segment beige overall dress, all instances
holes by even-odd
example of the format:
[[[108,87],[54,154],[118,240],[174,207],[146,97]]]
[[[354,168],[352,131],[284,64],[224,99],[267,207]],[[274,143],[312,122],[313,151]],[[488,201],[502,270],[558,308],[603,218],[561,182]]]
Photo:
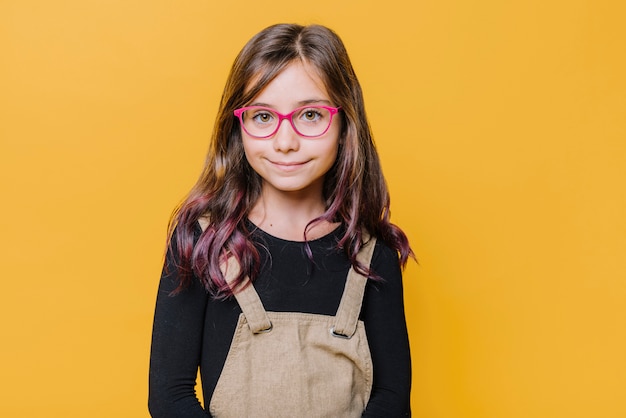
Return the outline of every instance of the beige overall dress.
[[[216,418],[344,417],[360,417],[366,406],[371,392],[373,375],[371,358],[363,322],[359,320],[364,291],[367,279],[351,268],[348,274],[345,287],[336,316],[303,313],[281,312],[266,312],[255,289],[251,284],[235,293],[236,300],[242,309],[227,358],[210,403],[210,413]],[[362,248],[357,257],[363,265],[369,266],[375,243],[372,237]],[[239,270],[237,262],[232,258],[227,263],[225,275],[229,283]]]

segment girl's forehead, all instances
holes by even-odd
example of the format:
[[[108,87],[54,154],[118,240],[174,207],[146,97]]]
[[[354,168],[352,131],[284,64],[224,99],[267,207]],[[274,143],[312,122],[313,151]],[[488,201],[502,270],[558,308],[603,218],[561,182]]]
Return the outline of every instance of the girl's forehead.
[[[270,94],[295,94],[299,92],[306,93],[316,90],[326,98],[329,97],[324,77],[318,67],[304,60],[294,60],[275,74],[273,74],[272,79],[263,86],[260,89],[253,99]],[[247,93],[254,89],[257,90],[260,82],[264,79],[267,74],[272,72],[269,68],[263,68],[251,77],[245,88],[244,92]]]

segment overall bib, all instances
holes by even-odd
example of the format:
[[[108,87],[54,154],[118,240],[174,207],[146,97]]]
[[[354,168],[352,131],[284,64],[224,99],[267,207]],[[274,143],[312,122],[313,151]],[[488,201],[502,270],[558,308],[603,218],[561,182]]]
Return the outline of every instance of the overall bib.
[[[209,410],[213,417],[222,418],[341,417],[360,417],[366,406],[371,392],[373,375],[371,357],[363,323],[359,318],[367,278],[350,268],[339,307],[335,316],[292,312],[266,312],[252,283],[234,294],[242,310],[236,328],[227,358],[210,403]],[[370,238],[356,257],[364,266],[369,266],[375,244],[375,238]],[[225,276],[229,284],[239,270],[238,264],[232,257],[227,263]]]

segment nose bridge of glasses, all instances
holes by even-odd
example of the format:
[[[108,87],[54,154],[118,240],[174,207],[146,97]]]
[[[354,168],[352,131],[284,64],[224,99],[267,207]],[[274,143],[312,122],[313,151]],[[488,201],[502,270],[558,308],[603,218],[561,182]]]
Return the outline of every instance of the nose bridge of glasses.
[[[274,110],[273,113],[275,113],[277,117],[277,121],[274,133],[277,133],[280,129],[283,122],[283,121],[288,120],[289,124],[293,130],[294,131],[299,134],[294,122],[293,117],[298,109],[295,110],[287,114],[282,114]]]

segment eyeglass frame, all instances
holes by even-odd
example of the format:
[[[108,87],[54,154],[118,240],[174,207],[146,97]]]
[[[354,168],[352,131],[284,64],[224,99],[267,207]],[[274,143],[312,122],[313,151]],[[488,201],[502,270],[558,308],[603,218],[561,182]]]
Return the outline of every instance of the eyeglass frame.
[[[336,107],[317,105],[311,105],[307,106],[302,106],[295,109],[287,114],[283,114],[270,107],[260,106],[250,106],[239,108],[233,111],[234,116],[238,118],[242,128],[249,136],[260,139],[266,139],[276,134],[276,133],[281,127],[283,120],[288,120],[293,130],[300,136],[306,138],[317,138],[326,134],[332,124],[333,118],[341,109],[341,107]],[[325,130],[321,133],[317,135],[304,135],[297,129],[293,120],[293,115],[299,111],[308,108],[323,108],[330,112],[330,120]],[[264,136],[259,136],[251,134],[246,128],[243,119],[243,113],[251,109],[264,109],[270,111],[278,116],[279,119],[276,126],[275,130],[269,134]]]

